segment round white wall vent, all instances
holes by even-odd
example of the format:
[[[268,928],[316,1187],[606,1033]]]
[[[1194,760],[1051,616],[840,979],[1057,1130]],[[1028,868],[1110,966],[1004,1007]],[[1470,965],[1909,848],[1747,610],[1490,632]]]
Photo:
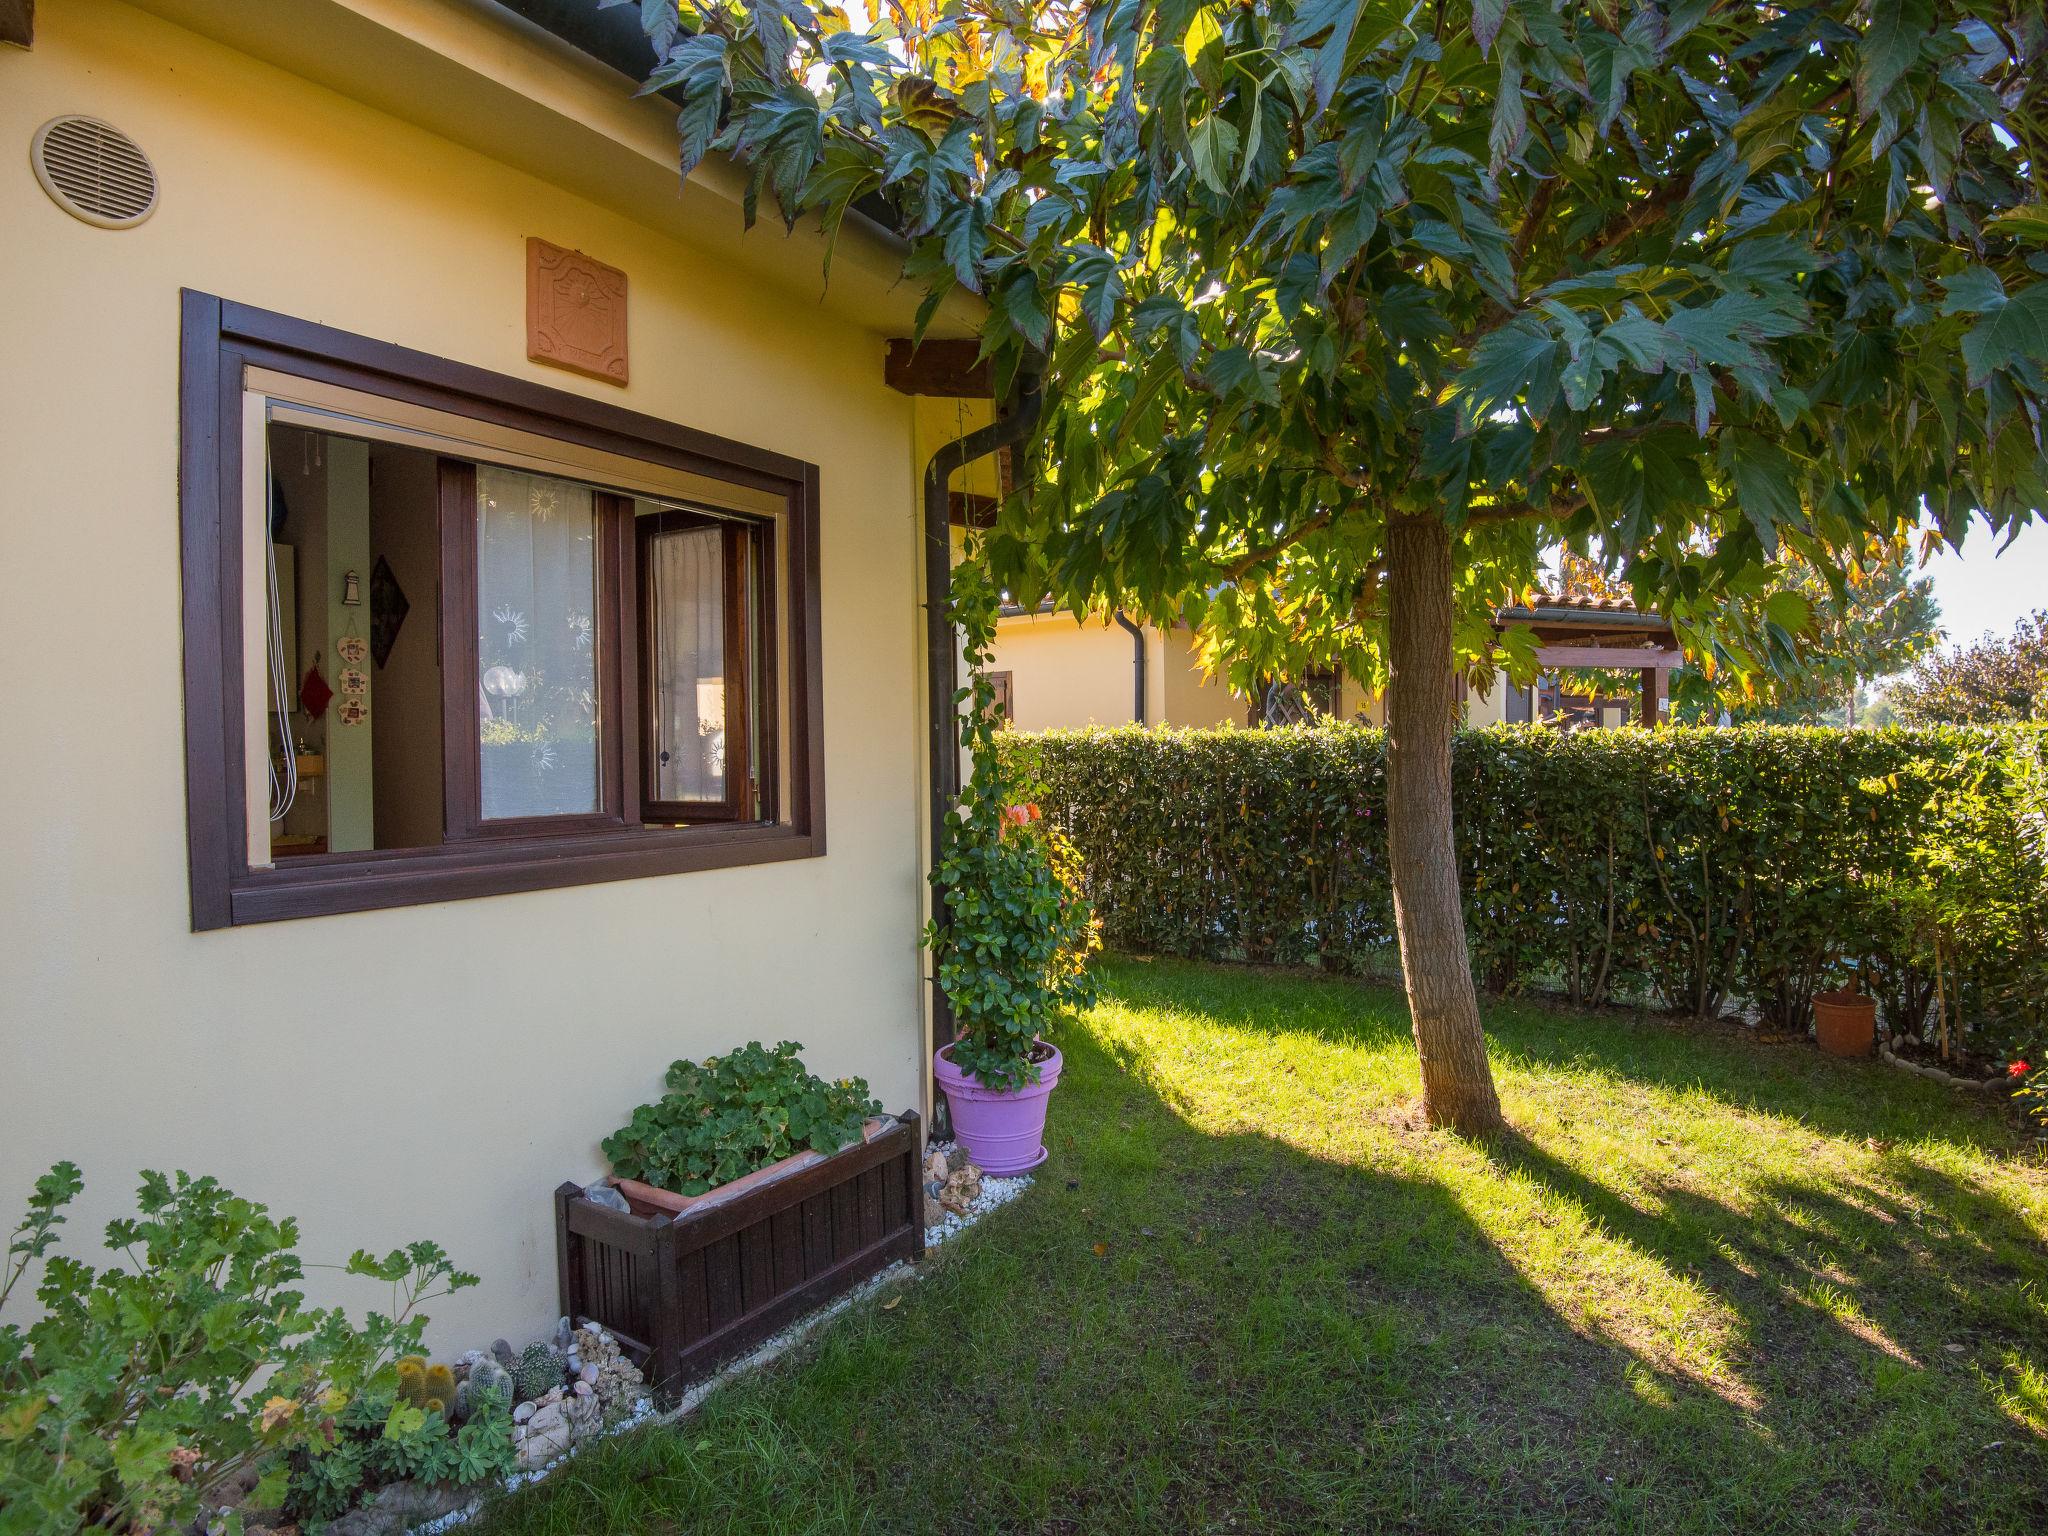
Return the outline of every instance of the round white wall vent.
[[[151,162],[136,143],[107,122],[85,116],[67,115],[46,122],[34,135],[31,150],[32,165],[40,184],[56,203],[77,218],[100,227],[119,229],[138,225],[156,209],[159,185]]]

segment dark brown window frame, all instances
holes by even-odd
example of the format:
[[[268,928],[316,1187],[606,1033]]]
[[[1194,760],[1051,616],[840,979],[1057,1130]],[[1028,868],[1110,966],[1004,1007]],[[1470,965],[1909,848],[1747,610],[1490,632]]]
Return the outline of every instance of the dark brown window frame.
[[[826,851],[818,523],[819,471],[815,465],[566,392],[186,289],[181,295],[180,485],[186,760],[191,919],[193,930],[823,856]],[[787,663],[788,737],[785,822],[683,826],[589,825],[572,832],[499,832],[428,848],[309,858],[267,869],[248,866],[242,635],[242,405],[245,369],[269,369],[716,479],[782,497],[782,566],[788,589],[778,641]],[[638,804],[638,782],[617,786],[621,806]],[[627,754],[628,775],[637,780],[638,751]],[[622,579],[615,562],[602,579]]]
[[[760,560],[764,576],[761,603],[764,612],[774,611],[772,532],[752,524],[675,509],[638,517],[634,531],[638,613],[637,646],[640,695],[637,714],[644,733],[635,755],[640,776],[639,817],[643,822],[773,819],[775,802],[772,772],[756,783],[752,771],[777,759],[773,710],[762,721],[758,757],[752,744],[748,674],[755,661],[747,634],[748,556]],[[648,545],[663,533],[690,526],[720,526],[728,725],[727,795],[720,801],[663,801],[651,789],[657,781],[656,742],[644,732],[656,715],[655,615],[651,592],[652,570]],[[773,648],[762,660],[763,700],[773,700]]]

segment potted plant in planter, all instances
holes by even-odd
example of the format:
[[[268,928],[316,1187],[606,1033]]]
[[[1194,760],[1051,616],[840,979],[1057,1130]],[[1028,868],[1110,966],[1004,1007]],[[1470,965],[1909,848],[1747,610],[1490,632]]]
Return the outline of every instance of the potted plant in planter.
[[[953,1008],[956,1037],[935,1054],[934,1070],[958,1135],[973,1162],[996,1176],[1022,1172],[1044,1161],[1043,1133],[1049,1098],[1064,1063],[1046,1036],[1061,1013],[1094,1000],[1085,961],[1101,946],[1096,921],[1080,890],[1078,858],[1062,834],[1042,817],[1025,784],[1011,780],[995,744],[1003,722],[985,669],[993,640],[998,601],[984,570],[972,563],[957,570],[954,608],[972,681],[963,691],[962,742],[973,758],[973,774],[948,822],[932,879],[938,901],[924,940],[935,954],[937,978]]]
[[[799,1057],[800,1045],[785,1040],[771,1051],[757,1041],[699,1063],[681,1059],[669,1067],[662,1099],[637,1107],[629,1121],[600,1144],[613,1168],[615,1185],[631,1205],[678,1214],[732,1198],[763,1183],[815,1164],[881,1129],[880,1107],[860,1077],[828,1082],[808,1072]]]

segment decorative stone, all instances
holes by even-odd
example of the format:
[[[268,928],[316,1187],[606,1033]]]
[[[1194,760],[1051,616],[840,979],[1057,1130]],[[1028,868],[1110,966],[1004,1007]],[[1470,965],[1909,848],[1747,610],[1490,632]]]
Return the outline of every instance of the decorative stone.
[[[532,1402],[526,1402],[518,1405],[512,1410],[512,1417],[515,1424],[523,1425],[535,1415],[536,1405]]]
[[[471,1496],[453,1488],[435,1487],[412,1482],[398,1482],[383,1488],[369,1503],[340,1517],[325,1528],[331,1536],[392,1536],[450,1513],[467,1502]]]
[[[591,1382],[579,1379],[574,1385],[574,1393],[580,1397],[587,1397],[594,1394],[594,1389]]]
[[[966,1216],[971,1205],[981,1195],[981,1172],[972,1163],[964,1163],[961,1167],[949,1175],[943,1188],[936,1197],[940,1206],[956,1215]]]
[[[933,1150],[928,1156],[926,1162],[927,1177],[932,1180],[941,1181],[945,1178],[950,1170],[946,1153],[940,1150]]]
[[[924,1203],[924,1226],[933,1227],[942,1225],[947,1213],[937,1200],[928,1194]]]
[[[970,1165],[968,1155],[963,1146],[956,1144],[948,1150],[946,1155],[948,1172],[958,1172]]]
[[[582,1366],[578,1372],[581,1382],[594,1385],[599,1375],[599,1367],[594,1363],[587,1363]]]
[[[490,1354],[497,1360],[499,1364],[509,1371],[517,1364],[517,1357],[506,1339],[500,1338],[493,1341],[490,1347]]]

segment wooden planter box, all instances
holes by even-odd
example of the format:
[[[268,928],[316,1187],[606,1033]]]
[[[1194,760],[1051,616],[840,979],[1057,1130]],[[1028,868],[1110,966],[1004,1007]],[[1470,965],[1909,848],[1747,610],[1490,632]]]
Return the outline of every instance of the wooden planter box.
[[[689,1385],[897,1260],[923,1257],[920,1124],[913,1112],[873,1138],[723,1203],[677,1216],[626,1214],[584,1200],[579,1185],[565,1182],[555,1192],[561,1313],[602,1323],[634,1355],[658,1397],[673,1399]]]

